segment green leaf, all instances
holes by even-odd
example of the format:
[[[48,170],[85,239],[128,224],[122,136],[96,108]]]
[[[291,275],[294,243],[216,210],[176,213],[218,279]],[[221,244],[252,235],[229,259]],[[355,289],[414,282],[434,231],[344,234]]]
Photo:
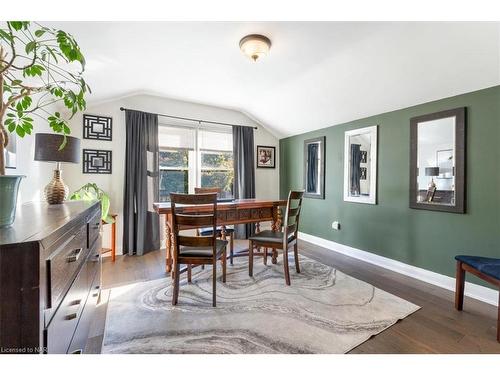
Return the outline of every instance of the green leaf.
[[[27,24],[25,27],[26,21],[9,21],[8,23],[14,30],[18,31],[24,28],[26,28]]]
[[[16,124],[14,123],[9,123],[7,127],[9,132],[12,132],[10,133],[14,132],[15,128],[16,128]]]
[[[30,106],[32,103],[32,98],[29,96],[25,96],[21,101],[21,107],[25,110],[27,110]]]
[[[40,29],[38,30],[36,30],[34,34],[35,34],[36,37],[41,37],[44,33],[45,35],[46,30]]]
[[[16,134],[20,137],[23,138],[25,135],[25,131],[21,126],[17,126],[15,130],[16,130]]]
[[[25,49],[26,53],[29,54],[33,51],[34,51],[37,45],[36,41],[31,41],[26,44]]]
[[[13,40],[13,36],[11,34],[4,30],[0,29],[0,38],[9,41],[7,42],[12,42]]]
[[[58,149],[58,151],[59,151],[63,150],[67,143],[67,137],[65,136],[64,135],[63,140],[61,144]]]

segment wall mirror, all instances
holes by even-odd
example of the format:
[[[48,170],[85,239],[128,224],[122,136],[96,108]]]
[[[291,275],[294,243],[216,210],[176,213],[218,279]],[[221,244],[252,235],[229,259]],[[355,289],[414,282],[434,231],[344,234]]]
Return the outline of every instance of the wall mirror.
[[[325,136],[307,140],[304,141],[304,191],[305,189],[304,197],[324,199],[325,171]]]
[[[410,207],[414,208],[460,213],[465,213],[464,191],[465,185],[465,108],[458,108],[413,118],[410,121]]]
[[[376,204],[377,157],[377,126],[371,126],[345,132],[344,161],[344,201],[372,204]]]

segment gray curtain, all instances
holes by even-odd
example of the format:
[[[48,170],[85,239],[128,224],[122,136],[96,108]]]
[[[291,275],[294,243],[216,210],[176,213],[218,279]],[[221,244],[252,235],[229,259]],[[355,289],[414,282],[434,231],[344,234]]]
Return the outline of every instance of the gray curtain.
[[[159,187],[158,180],[159,176],[158,153],[158,115],[137,111],[126,110],[126,142],[125,165],[124,214],[123,245],[123,253],[130,255],[141,255],[160,248],[159,215],[153,211],[153,202],[159,201]]]
[[[360,195],[360,182],[361,172],[360,165],[361,159],[360,144],[351,144],[351,161],[350,170],[351,174],[350,179],[350,191],[351,195],[355,196]]]
[[[317,143],[313,143],[308,145],[308,159],[307,182],[307,192],[316,192],[318,184],[318,149],[319,145]]]
[[[254,145],[254,131],[252,127],[237,126],[233,126],[233,147],[234,169],[234,199],[255,198],[255,192]],[[239,239],[244,239],[254,233],[254,224],[242,224],[235,226],[235,237]]]

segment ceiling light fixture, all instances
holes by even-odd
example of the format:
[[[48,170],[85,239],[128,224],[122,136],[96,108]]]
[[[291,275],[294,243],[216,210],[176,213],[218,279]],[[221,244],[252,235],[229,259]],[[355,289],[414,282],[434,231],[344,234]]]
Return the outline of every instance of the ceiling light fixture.
[[[269,52],[271,45],[270,39],[265,36],[257,34],[253,34],[245,36],[241,39],[239,44],[241,51],[255,62],[261,57],[265,56]]]

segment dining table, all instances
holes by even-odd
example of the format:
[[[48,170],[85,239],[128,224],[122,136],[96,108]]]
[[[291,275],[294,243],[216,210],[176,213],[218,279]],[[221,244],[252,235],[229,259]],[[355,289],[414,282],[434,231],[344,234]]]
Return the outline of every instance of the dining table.
[[[226,228],[228,225],[247,224],[254,223],[256,232],[260,232],[260,223],[265,222],[271,222],[271,229],[274,231],[280,231],[282,222],[281,206],[286,206],[287,201],[278,199],[253,199],[236,199],[228,201],[221,201],[217,203],[217,226],[221,227],[221,238],[226,241]],[[173,264],[174,234],[172,226],[172,211],[170,202],[159,202],[152,205],[157,213],[164,216],[165,224],[166,252],[165,264],[167,273],[171,273]],[[195,206],[187,206],[181,208],[182,212],[197,213],[212,212],[212,205],[197,205]],[[234,253],[235,257],[248,255],[248,249],[244,249]],[[272,262],[277,263],[277,251],[272,251]],[[181,228],[184,229],[196,229],[194,228]]]

